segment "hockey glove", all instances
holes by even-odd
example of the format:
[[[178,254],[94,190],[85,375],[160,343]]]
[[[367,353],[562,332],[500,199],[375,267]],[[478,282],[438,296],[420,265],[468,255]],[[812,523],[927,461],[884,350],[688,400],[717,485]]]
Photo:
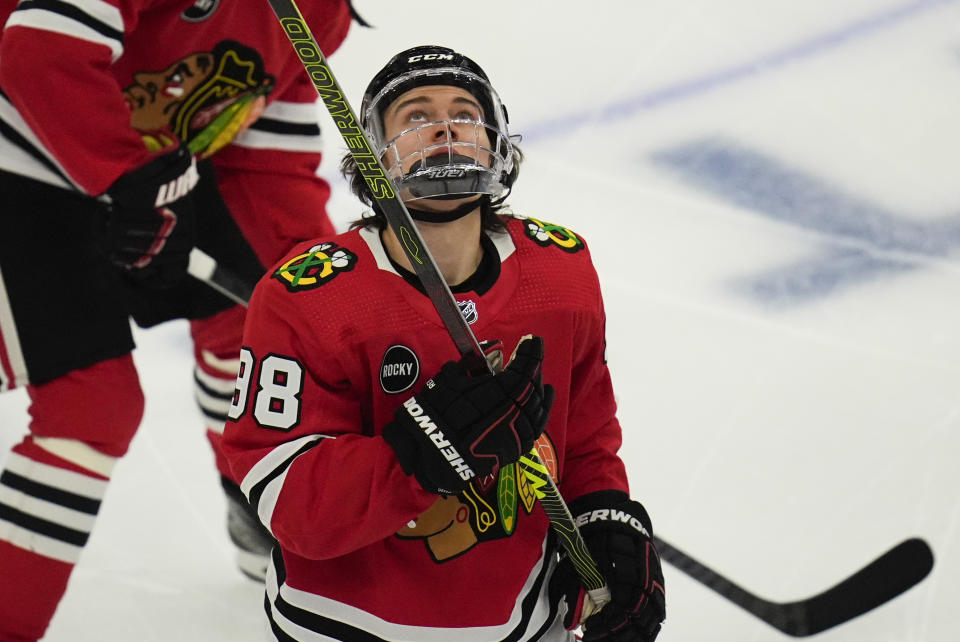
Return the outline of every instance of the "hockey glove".
[[[384,427],[382,435],[395,452],[405,473],[414,475],[426,491],[438,494],[455,494],[465,489],[472,479],[485,476],[517,460],[531,448],[544,429],[553,400],[553,387],[542,384],[543,338],[528,335],[520,341],[506,368],[498,374],[470,374],[467,365],[468,357],[446,363],[438,374],[426,382],[421,391],[407,400],[395,411],[395,419]]]
[[[651,522],[643,506],[620,491],[593,492],[570,503],[570,508],[587,546],[604,576],[611,592],[611,601],[584,622],[580,622],[581,609],[584,603],[585,591],[571,561],[564,554],[551,580],[551,601],[565,600],[567,608],[564,624],[571,631],[582,623],[584,630],[583,642],[652,642],[657,636],[665,616],[664,580],[659,557],[652,540]]]
[[[134,280],[153,287],[169,287],[177,283],[186,273],[189,255],[194,243],[194,211],[191,193],[199,179],[194,159],[185,146],[173,151],[159,156],[147,164],[120,177],[106,192],[110,199],[101,241],[102,250],[111,262],[126,269]]]

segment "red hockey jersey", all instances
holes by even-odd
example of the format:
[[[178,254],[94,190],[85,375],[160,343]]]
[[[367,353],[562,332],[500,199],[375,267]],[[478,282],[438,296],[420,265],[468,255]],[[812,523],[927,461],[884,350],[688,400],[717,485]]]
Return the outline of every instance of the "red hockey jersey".
[[[361,630],[389,640],[534,640],[557,613],[546,597],[546,579],[554,552],[547,549],[548,520],[513,463],[456,496],[438,497],[423,490],[414,478],[406,476],[379,430],[393,418],[393,412],[448,361],[459,356],[430,300],[395,271],[375,229],[366,228],[299,246],[259,282],[247,315],[238,384],[225,434],[225,450],[241,486],[281,545],[266,585],[272,623],[297,639],[364,639]],[[500,340],[508,354],[525,333],[541,335],[545,343],[543,380],[556,388],[555,402],[538,448],[567,500],[602,489],[628,490],[624,466],[617,454],[622,439],[604,352],[604,313],[598,279],[585,242],[570,230],[535,219],[509,218],[507,232],[487,234],[500,268],[495,280],[484,292],[456,292],[459,306],[480,340]]]
[[[5,24],[0,45],[0,169],[97,196],[124,173],[146,162],[153,151],[179,140],[198,143],[201,155],[237,138],[212,156],[223,198],[262,260],[270,264],[296,240],[314,237],[329,227],[324,210],[330,189],[316,174],[321,150],[316,93],[267,2],[229,2],[217,0],[97,0],[48,3],[0,0],[0,24]],[[304,15],[324,53],[331,54],[346,36],[351,18],[347,0],[313,0],[302,3]],[[215,118],[235,112],[242,115],[220,139],[204,141]]]

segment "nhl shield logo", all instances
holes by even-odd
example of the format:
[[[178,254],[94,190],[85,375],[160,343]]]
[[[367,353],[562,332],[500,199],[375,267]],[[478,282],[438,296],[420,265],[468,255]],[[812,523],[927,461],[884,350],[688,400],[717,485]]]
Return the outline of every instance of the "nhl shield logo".
[[[379,379],[382,389],[389,394],[398,394],[411,388],[419,376],[420,366],[417,356],[409,347],[398,344],[389,347],[385,353],[381,363]]]
[[[459,301],[458,299],[457,304],[464,319],[471,325],[475,323],[478,319],[478,313],[476,303],[471,300]]]

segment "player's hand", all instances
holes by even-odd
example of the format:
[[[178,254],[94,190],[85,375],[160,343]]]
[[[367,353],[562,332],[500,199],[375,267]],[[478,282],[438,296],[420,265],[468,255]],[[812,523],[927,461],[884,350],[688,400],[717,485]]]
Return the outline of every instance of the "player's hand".
[[[111,262],[127,270],[129,275],[136,280],[152,287],[169,287],[177,283],[186,273],[190,252],[194,244],[194,211],[192,192],[199,179],[194,158],[184,145],[176,150],[163,154],[145,165],[120,177],[106,192],[109,197],[106,220],[102,230],[101,247]]]
[[[439,494],[454,494],[466,488],[472,479],[482,477],[517,460],[531,448],[544,429],[553,400],[553,387],[542,383],[543,339],[527,335],[520,341],[506,368],[498,374],[470,374],[466,358],[446,363],[438,374],[426,382],[421,390],[402,404],[395,413],[395,419],[384,427],[382,435],[394,450],[404,471],[415,476],[425,490]]]
[[[564,625],[571,630],[582,624],[584,629],[583,642],[654,642],[665,616],[665,591],[660,559],[652,540],[653,534],[650,520],[643,506],[618,490],[591,493],[570,503],[570,508],[590,553],[597,562],[611,592],[611,601],[584,622],[580,621],[585,591],[571,561],[563,555],[551,582],[551,600],[565,600],[567,607]]]

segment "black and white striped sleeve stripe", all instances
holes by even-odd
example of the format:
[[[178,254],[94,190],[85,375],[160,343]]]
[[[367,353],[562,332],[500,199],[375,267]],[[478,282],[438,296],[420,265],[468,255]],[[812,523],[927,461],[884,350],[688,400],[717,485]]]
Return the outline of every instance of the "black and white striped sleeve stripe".
[[[298,103],[283,101],[275,101],[268,105],[261,117],[232,142],[237,146],[259,149],[272,149],[303,152],[323,152],[320,127],[318,122],[320,103]]]
[[[40,181],[66,189],[73,189],[83,191],[77,183],[67,175],[66,171],[45,148],[14,107],[0,88],[0,136],[10,141],[11,145],[0,146],[0,169],[27,176]]]
[[[9,17],[6,27],[23,26],[71,36],[79,39],[106,46],[111,50],[112,57],[115,62],[123,53],[124,27],[121,11],[103,0],[22,0]]]
[[[290,466],[297,457],[320,444],[325,439],[334,439],[323,435],[309,435],[280,445],[273,449],[248,472],[240,484],[242,492],[256,509],[261,522],[269,529],[273,514],[286,476]]]

